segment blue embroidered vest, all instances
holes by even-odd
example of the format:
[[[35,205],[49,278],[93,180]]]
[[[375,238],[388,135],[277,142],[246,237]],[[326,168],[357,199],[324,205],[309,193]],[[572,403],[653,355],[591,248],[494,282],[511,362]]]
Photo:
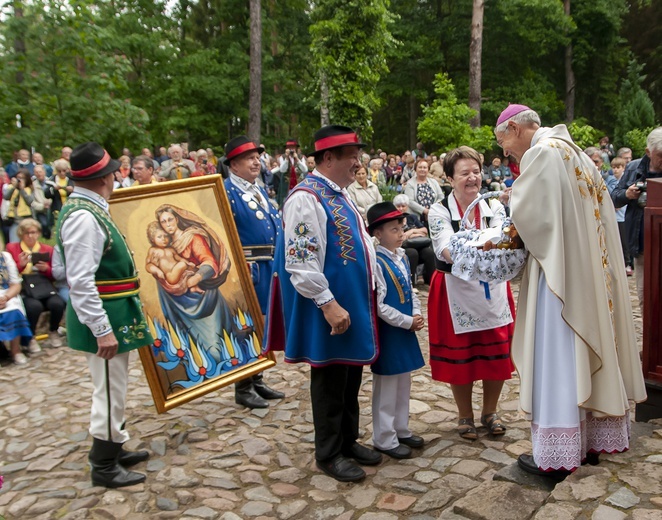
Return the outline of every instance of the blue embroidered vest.
[[[276,247],[283,237],[282,228],[282,221],[277,209],[269,202],[270,210],[267,212],[254,196],[239,189],[229,178],[224,181],[225,187],[236,226],[245,256],[247,261],[262,313],[266,314],[271,279],[273,272],[273,260]],[[266,192],[260,187],[261,193],[265,200],[269,200]]]
[[[351,201],[330,187],[324,179],[316,176],[308,176],[290,192],[305,191],[314,195],[323,207],[327,217],[326,229],[327,239],[325,261],[323,272],[338,304],[350,314],[351,324],[346,333],[330,336],[331,329],[322,312],[311,299],[300,296],[291,283],[289,274],[285,269],[286,256],[288,262],[305,262],[307,257],[304,246],[299,252],[300,243],[308,244],[316,238],[309,235],[308,228],[305,222],[289,222],[285,225],[297,225],[299,239],[290,244],[282,244],[276,252],[276,269],[271,297],[271,307],[279,312],[268,312],[267,349],[280,350],[284,347],[286,362],[305,362],[315,366],[323,366],[331,364],[348,364],[363,365],[370,364],[376,359],[378,352],[376,304],[372,287],[372,275],[367,247],[373,247],[362,239],[363,222]]]
[[[380,353],[377,360],[371,367],[373,372],[380,375],[394,375],[406,373],[421,368],[425,364],[415,332],[399,327],[394,327],[379,318]],[[408,316],[412,316],[413,308],[411,282],[409,276],[405,276],[392,259],[381,252],[377,252],[377,262],[381,265],[386,285],[386,295],[384,303]]]

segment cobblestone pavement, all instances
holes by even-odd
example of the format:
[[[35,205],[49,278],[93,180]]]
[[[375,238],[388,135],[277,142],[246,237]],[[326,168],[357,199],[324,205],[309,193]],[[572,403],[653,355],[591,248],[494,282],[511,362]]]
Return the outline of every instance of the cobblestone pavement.
[[[360,484],[341,484],[316,470],[313,459],[313,433],[306,366],[280,363],[265,375],[270,385],[286,393],[286,398],[267,409],[250,411],[235,405],[231,387],[160,415],[156,414],[137,355],[132,357],[127,415],[132,439],[126,447],[149,449],[152,459],[134,468],[148,474],[146,483],[114,491],[91,486],[86,458],[91,441],[87,433],[91,387],[83,357],[66,348],[46,348],[24,367],[5,365],[0,370],[0,472],[6,480],[0,494],[0,516],[9,519],[125,519],[138,520],[169,518],[204,519],[419,519],[551,520],[558,519],[662,519],[662,420],[633,424],[632,450],[624,454],[601,457],[600,466],[584,466],[556,487],[545,479],[525,475],[514,464],[518,455],[530,451],[529,424],[518,412],[518,379],[506,383],[499,408],[509,428],[505,437],[491,438],[483,428],[477,441],[462,440],[455,431],[456,411],[448,386],[432,381],[427,367],[412,376],[411,429],[425,438],[426,445],[411,460],[399,461],[387,458],[377,467],[365,467],[368,477]],[[362,406],[361,441],[370,444],[371,376],[366,369],[360,399]],[[475,392],[476,416],[480,413],[480,392]],[[637,309],[634,317],[640,334],[641,322]],[[420,335],[425,352],[427,330]]]

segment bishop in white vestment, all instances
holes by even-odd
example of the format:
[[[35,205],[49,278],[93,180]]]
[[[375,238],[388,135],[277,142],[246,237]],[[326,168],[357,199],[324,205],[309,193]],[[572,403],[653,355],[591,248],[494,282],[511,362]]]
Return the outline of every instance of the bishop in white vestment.
[[[511,197],[512,220],[529,253],[520,291],[512,353],[521,381],[520,407],[531,419],[533,454],[520,456],[519,464],[525,471],[558,476],[578,468],[584,460],[597,464],[599,454],[621,452],[629,448],[629,420],[630,401],[641,402],[647,397],[636,343],[627,281],[613,205],[601,176],[589,158],[573,142],[565,125],[548,128],[541,127],[539,115],[524,105],[509,105],[498,118],[495,135],[506,156],[515,156],[520,163],[521,175],[513,185]]]

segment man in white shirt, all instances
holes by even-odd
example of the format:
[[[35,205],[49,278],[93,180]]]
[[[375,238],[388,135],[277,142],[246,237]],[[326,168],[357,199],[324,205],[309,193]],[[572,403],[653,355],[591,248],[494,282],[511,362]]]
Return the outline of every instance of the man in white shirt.
[[[84,352],[94,387],[89,431],[94,440],[89,455],[92,484],[112,488],[135,485],[145,480],[145,475],[125,469],[148,458],[148,452],[127,452],[121,446],[130,438],[124,426],[130,351],[153,343],[138,296],[139,281],[133,257],[122,235],[109,214],[108,201],[113,190],[114,174],[120,166],[99,144],[91,142],[77,146],[71,153],[71,171],[69,175],[76,187],[60,212],[57,233],[58,247],[62,252],[70,294],[66,320],[70,348]]]
[[[284,244],[276,253],[276,272],[272,281],[271,308],[282,312],[272,311],[269,317],[267,347],[274,350],[285,350],[285,361],[293,363],[307,363],[311,365],[311,399],[315,432],[315,457],[318,468],[339,481],[357,481],[365,478],[365,472],[350,459],[364,465],[380,464],[382,458],[380,454],[357,443],[359,422],[358,394],[362,380],[362,368],[375,360],[378,353],[376,322],[375,277],[376,254],[360,213],[350,198],[345,187],[352,183],[360,165],[359,156],[362,144],[352,129],[335,125],[322,128],[315,135],[315,170],[304,178],[292,191],[283,208]]]

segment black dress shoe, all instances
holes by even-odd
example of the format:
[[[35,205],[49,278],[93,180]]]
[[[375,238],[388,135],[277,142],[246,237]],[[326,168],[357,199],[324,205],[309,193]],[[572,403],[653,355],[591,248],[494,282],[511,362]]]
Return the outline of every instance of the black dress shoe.
[[[281,399],[285,397],[285,395],[283,392],[277,391],[267,386],[263,379],[262,374],[254,375],[252,379],[253,383],[253,387],[258,395],[263,398],[268,400],[273,399]]]
[[[600,460],[599,459],[599,455],[601,454],[597,453],[590,452],[586,454],[586,458],[582,461],[582,465],[588,464],[594,466],[599,464]]]
[[[390,449],[385,450],[377,448],[374,449],[389,456],[396,459],[406,459],[411,457],[412,451],[410,447],[400,443],[397,447]]]
[[[259,408],[265,408],[269,407],[268,402],[259,395],[257,393],[253,386],[251,378],[240,381],[235,384],[235,401],[236,403],[252,409]]]
[[[341,455],[339,455],[328,461],[316,461],[317,467],[325,473],[335,479],[341,482],[358,482],[366,477],[365,471],[351,461]]]
[[[145,461],[149,459],[149,453],[145,450],[133,452],[122,449],[120,451],[118,458],[118,463],[124,467],[130,467],[141,462]]]
[[[547,471],[543,470],[537,466],[532,455],[522,454],[517,458],[518,465],[521,469],[528,473],[560,481],[564,480],[571,472],[567,470],[553,470]]]
[[[348,458],[352,458],[361,465],[378,465],[382,460],[382,456],[377,452],[358,443],[355,443],[348,448],[342,451],[342,455]]]
[[[411,448],[421,448],[424,444],[424,439],[419,436],[414,435],[404,438],[398,437],[398,442],[403,445],[409,446]]]

